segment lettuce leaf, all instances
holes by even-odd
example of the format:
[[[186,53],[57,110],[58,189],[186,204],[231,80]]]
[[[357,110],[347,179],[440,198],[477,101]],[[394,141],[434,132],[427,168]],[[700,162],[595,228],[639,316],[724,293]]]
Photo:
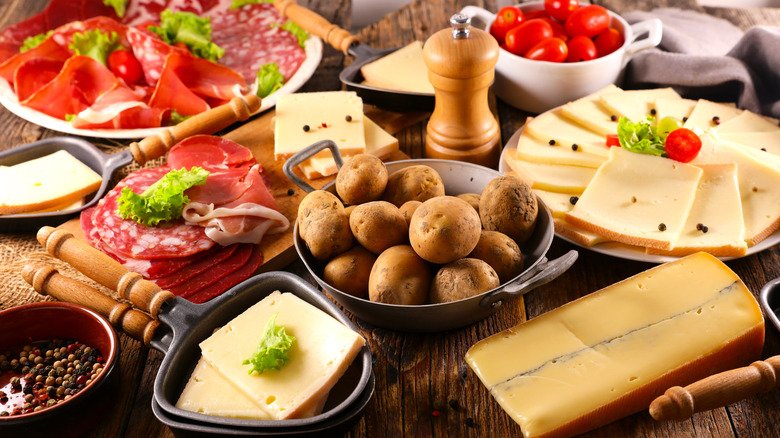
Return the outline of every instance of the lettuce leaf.
[[[112,6],[114,9],[118,17],[123,18],[126,12],[126,8],[127,0],[103,0],[103,4],[107,6]]]
[[[34,48],[41,44],[41,43],[53,33],[53,30],[33,36],[27,37],[24,41],[22,45],[19,49],[20,53]]]
[[[241,7],[245,5],[253,4],[268,3],[273,3],[274,0],[233,0],[231,4],[230,9],[236,9]]]
[[[648,116],[646,121],[640,121],[635,123],[625,117],[621,117],[618,122],[617,131],[618,137],[621,147],[633,152],[648,154],[665,157],[667,156],[664,144],[664,139],[657,135],[656,128],[653,124],[655,121],[654,117]]]
[[[309,36],[309,34],[304,29],[294,22],[289,20],[282,24],[274,23],[270,26],[275,27],[280,27],[294,35],[298,39],[298,43],[300,47],[305,48],[305,43]]]
[[[209,172],[200,167],[194,167],[189,171],[183,168],[179,170],[173,170],[169,172],[139,195],[134,192],[128,186],[122,189],[118,202],[118,214],[125,219],[132,219],[145,226],[153,226],[162,221],[172,220],[181,217],[183,206],[189,203],[189,198],[182,193],[192,186],[205,184]]]
[[[278,370],[289,362],[289,352],[296,338],[287,334],[284,327],[279,327],[274,325],[278,312],[271,317],[265,328],[265,332],[258,345],[254,354],[249,358],[243,361],[241,365],[252,365],[252,367],[248,372],[249,375],[256,371],[258,374],[262,374],[265,370]]]
[[[257,73],[258,85],[257,95],[262,98],[264,98],[280,88],[284,85],[284,80],[276,62],[274,62],[263,65]]]
[[[104,32],[98,29],[92,31],[82,32],[73,34],[72,41],[68,47],[78,55],[83,55],[88,56],[107,66],[107,59],[110,53],[122,46],[118,43],[120,39],[116,32]]]
[[[212,29],[210,23],[210,18],[201,18],[193,13],[187,12],[176,12],[166,9],[161,14],[161,26],[149,26],[148,29],[157,34],[167,43],[172,45],[178,42],[184,43],[190,51],[194,55],[214,62],[225,54],[225,50],[211,42],[211,35]]]

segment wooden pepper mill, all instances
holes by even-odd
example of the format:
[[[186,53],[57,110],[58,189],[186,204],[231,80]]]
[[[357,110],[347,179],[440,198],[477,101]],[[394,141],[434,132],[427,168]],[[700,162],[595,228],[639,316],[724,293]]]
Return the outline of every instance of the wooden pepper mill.
[[[429,73],[429,79],[435,90],[435,107],[427,126],[426,143],[426,157],[448,159],[469,162],[495,168],[500,158],[500,137],[499,126],[488,105],[488,89],[494,78],[494,68],[498,58],[499,46],[494,38],[482,30],[470,27],[470,18],[463,14],[454,14],[450,20],[452,28],[439,31],[428,39],[424,47],[424,57]]]

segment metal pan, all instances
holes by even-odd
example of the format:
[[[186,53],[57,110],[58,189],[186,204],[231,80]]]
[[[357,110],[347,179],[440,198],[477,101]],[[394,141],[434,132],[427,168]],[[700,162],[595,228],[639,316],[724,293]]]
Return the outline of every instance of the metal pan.
[[[195,304],[178,297],[165,299],[156,319],[115,300],[87,285],[60,274],[51,266],[30,264],[23,267],[22,276],[40,293],[90,308],[103,315],[117,328],[165,354],[154,383],[153,403],[161,421],[168,422],[181,429],[197,432],[217,432],[227,435],[270,436],[318,432],[345,423],[361,412],[373,393],[374,381],[370,351],[367,345],[332,390],[322,413],[311,418],[284,420],[252,420],[219,417],[183,410],[174,406],[201,355],[198,344],[235,317],[274,291],[290,292],[327,313],[351,329],[356,330],[351,322],[338,308],[311,285],[295,275],[284,272],[263,273],[242,282],[208,303]],[[151,302],[137,302],[143,308],[151,307]],[[170,293],[158,289],[157,295],[170,296]],[[150,301],[154,301],[156,295],[148,295]]]
[[[772,322],[779,332],[780,330],[780,278],[776,278],[765,285],[761,290],[759,300],[767,316]]]
[[[366,85],[360,70],[363,66],[383,57],[401,48],[377,49],[360,43],[357,37],[329,22],[317,13],[299,5],[293,0],[275,0],[274,5],[283,16],[290,19],[309,32],[321,38],[333,47],[347,55],[353,56],[355,60],[339,74],[339,78],[347,90],[354,91],[362,98],[364,103],[375,105],[393,111],[418,111],[429,112],[433,111],[435,104],[435,98],[433,93],[422,93],[393,90]]]
[[[504,302],[522,295],[556,278],[567,270],[576,260],[578,253],[574,250],[550,262],[545,256],[553,240],[553,224],[551,215],[541,199],[537,197],[539,211],[535,230],[530,239],[520,246],[524,259],[525,270],[513,279],[492,290],[467,299],[446,303],[408,306],[379,303],[352,296],[331,286],[323,280],[324,262],[313,257],[298,233],[298,222],[295,223],[294,240],[295,248],[309,271],[317,281],[338,303],[361,319],[373,325],[400,331],[421,332],[440,332],[466,326],[482,319],[496,311]],[[456,161],[432,159],[417,159],[385,163],[389,173],[413,165],[425,164],[436,170],[442,178],[447,196],[465,193],[480,193],[491,180],[502,175],[498,171],[474,164]],[[334,142],[326,140],[311,145],[290,158],[284,165],[284,172],[293,182],[307,192],[312,192],[313,188],[295,174],[293,170],[297,165],[325,148],[330,148],[339,169],[344,163]],[[322,188],[334,192],[334,181]]]
[[[245,120],[260,108],[261,101],[255,94],[242,97],[235,97],[229,103],[194,116],[153,136],[131,143],[130,148],[111,154],[104,153],[89,142],[79,138],[63,137],[55,137],[38,141],[0,153],[0,165],[7,166],[17,164],[47,155],[60,150],[65,150],[88,166],[103,178],[102,184],[96,192],[89,196],[82,207],[65,211],[58,211],[41,213],[0,215],[0,232],[9,233],[16,233],[33,231],[45,225],[58,225],[77,215],[80,211],[95,205],[107,190],[112,176],[116,170],[129,164],[134,160],[142,166],[148,161],[163,155],[180,140],[196,134],[212,134],[236,122]]]

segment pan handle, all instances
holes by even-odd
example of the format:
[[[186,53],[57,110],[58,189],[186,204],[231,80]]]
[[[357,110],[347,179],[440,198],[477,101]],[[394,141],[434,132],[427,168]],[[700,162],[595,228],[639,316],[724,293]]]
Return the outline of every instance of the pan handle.
[[[299,5],[293,0],[274,0],[274,5],[281,15],[291,20],[309,32],[321,38],[336,49],[342,51],[346,56],[351,46],[358,43],[358,38],[349,32],[330,22],[320,15],[304,7]]]
[[[227,103],[191,117],[172,127],[166,129],[159,133],[130,144],[130,149],[134,158],[142,166],[148,161],[162,156],[174,145],[185,138],[199,134],[213,134],[225,128],[238,121],[242,121],[247,119],[261,107],[261,99],[252,93],[244,96],[236,96]]]
[[[553,280],[562,274],[572,266],[578,257],[578,252],[575,250],[572,250],[555,260],[549,261],[545,258],[530,270],[502,288],[488,294],[480,300],[480,306],[486,308],[497,308],[501,306],[505,300],[513,299]]]
[[[85,242],[75,238],[72,233],[62,229],[45,226],[38,231],[37,238],[51,256],[69,263],[80,272],[102,285],[119,293],[121,297],[129,300],[142,310],[150,312],[155,319],[164,303],[175,297],[170,291],[164,291],[158,286],[150,281],[143,279],[140,274],[130,271],[108,255],[91,246]]]
[[[290,181],[291,181],[306,192],[311,194],[315,189],[301,178],[294,172],[294,168],[326,148],[330,149],[336,164],[339,169],[343,166],[344,161],[336,144],[331,140],[321,140],[303,149],[296,153],[285,162],[283,166],[283,171]]]
[[[93,310],[109,320],[111,325],[127,334],[132,338],[143,342],[146,346],[150,346],[154,334],[160,323],[148,315],[132,308],[129,304],[119,302],[88,285],[59,273],[56,269],[46,264],[26,264],[22,270],[22,276],[38,292],[42,295],[48,295],[59,300],[76,304]]]

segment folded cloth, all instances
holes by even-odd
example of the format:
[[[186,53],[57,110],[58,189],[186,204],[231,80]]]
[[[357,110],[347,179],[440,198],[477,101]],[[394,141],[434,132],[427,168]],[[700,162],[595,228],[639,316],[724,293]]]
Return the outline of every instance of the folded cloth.
[[[723,102],[736,102],[738,107],[780,119],[780,49],[780,27],[756,26],[744,32],[727,21],[694,11],[671,8],[663,8],[648,12],[632,11],[623,15],[630,24],[653,18],[659,18],[663,24],[662,40],[658,47],[638,53],[632,58],[627,67],[623,86],[628,89],[635,88],[672,87],[685,97],[693,99],[703,98]]]

